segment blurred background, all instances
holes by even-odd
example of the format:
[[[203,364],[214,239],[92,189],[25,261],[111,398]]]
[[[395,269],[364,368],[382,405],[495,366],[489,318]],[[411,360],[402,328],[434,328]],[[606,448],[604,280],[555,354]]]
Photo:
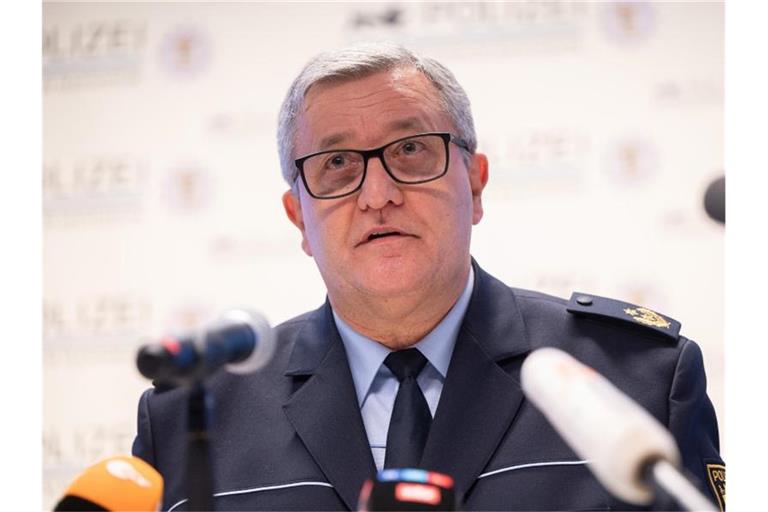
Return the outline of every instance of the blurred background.
[[[43,97],[44,315],[43,504],[48,510],[75,474],[104,456],[130,452],[139,395],[149,385],[134,368],[134,352],[141,341],[175,329],[194,328],[224,309],[245,306],[262,311],[274,325],[323,303],[325,289],[312,260],[301,251],[299,234],[284,216],[279,196],[287,188],[280,175],[275,136],[278,108],[291,81],[315,52],[363,40],[393,40],[441,61],[453,71],[471,99],[480,148],[490,159],[490,180],[484,196],[485,218],[474,230],[472,254],[482,266],[508,284],[568,297],[573,290],[608,296],[655,309],[683,323],[682,332],[703,346],[709,389],[723,431],[723,226],[708,218],[701,203],[708,185],[723,174],[723,4],[622,2],[190,4],[107,3],[97,4],[48,2],[43,5]]]

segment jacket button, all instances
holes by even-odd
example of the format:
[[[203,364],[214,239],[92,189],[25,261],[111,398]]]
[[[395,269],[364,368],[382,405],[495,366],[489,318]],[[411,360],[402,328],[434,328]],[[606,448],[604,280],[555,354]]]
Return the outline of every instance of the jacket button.
[[[576,302],[581,305],[585,306],[589,306],[593,304],[593,299],[589,296],[588,296],[583,295],[576,298]]]

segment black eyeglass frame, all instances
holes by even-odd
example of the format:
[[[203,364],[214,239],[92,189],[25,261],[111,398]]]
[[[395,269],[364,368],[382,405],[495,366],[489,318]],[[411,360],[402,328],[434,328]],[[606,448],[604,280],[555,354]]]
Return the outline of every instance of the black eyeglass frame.
[[[373,157],[378,157],[388,175],[397,183],[409,185],[421,184],[437,180],[446,174],[450,164],[450,156],[449,143],[453,143],[470,154],[471,151],[465,142],[448,132],[425,132],[403,137],[389,142],[383,146],[369,150],[349,149],[340,148],[321,151],[309,154],[294,161],[306,190],[312,198],[323,200],[328,199],[336,199],[352,195],[361,189],[367,174],[368,161]],[[438,136],[443,140],[445,149],[445,168],[440,174],[427,179],[415,181],[405,181],[397,178],[389,168],[384,157],[384,150],[392,145],[403,141],[422,136]],[[310,158],[324,154],[336,153],[338,152],[351,152],[361,155],[363,159],[363,171],[359,184],[352,190],[344,193],[331,196],[317,196],[310,190],[304,171],[304,162]]]

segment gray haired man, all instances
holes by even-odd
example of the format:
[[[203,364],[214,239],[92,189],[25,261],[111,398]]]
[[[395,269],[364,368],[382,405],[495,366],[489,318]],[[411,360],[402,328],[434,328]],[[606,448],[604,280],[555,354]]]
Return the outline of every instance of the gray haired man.
[[[292,84],[280,112],[278,139],[282,172],[290,188],[282,197],[286,215],[301,233],[302,250],[315,261],[328,291],[323,306],[279,326],[277,355],[264,370],[252,376],[217,375],[208,385],[216,401],[216,421],[212,429],[216,506],[221,509],[355,509],[363,481],[382,468],[417,467],[444,473],[454,478],[457,495],[465,508],[503,510],[623,509],[629,506],[610,496],[521,393],[519,367],[527,354],[542,346],[557,346],[594,367],[634,398],[672,431],[681,449],[684,464],[706,493],[721,498],[708,479],[712,468],[721,468],[716,419],[706,394],[701,352],[695,343],[679,335],[679,323],[662,330],[621,314],[623,302],[591,296],[588,305],[509,287],[484,272],[470,255],[471,228],[483,218],[482,194],[490,175],[487,157],[479,152],[468,98],[450,71],[440,64],[396,45],[372,44],[331,51],[313,58]],[[166,478],[165,507],[184,507],[187,497],[181,474],[184,432],[182,391],[148,391],[141,397],[135,453],[156,466]]]

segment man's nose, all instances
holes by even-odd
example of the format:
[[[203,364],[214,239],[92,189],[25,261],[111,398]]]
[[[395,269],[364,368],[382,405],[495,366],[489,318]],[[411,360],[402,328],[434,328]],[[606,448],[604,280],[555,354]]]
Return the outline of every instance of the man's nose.
[[[378,210],[382,209],[389,203],[400,206],[403,202],[403,195],[400,186],[386,171],[380,158],[376,157],[372,157],[368,162],[366,176],[357,199],[359,208],[363,210],[370,208]]]

